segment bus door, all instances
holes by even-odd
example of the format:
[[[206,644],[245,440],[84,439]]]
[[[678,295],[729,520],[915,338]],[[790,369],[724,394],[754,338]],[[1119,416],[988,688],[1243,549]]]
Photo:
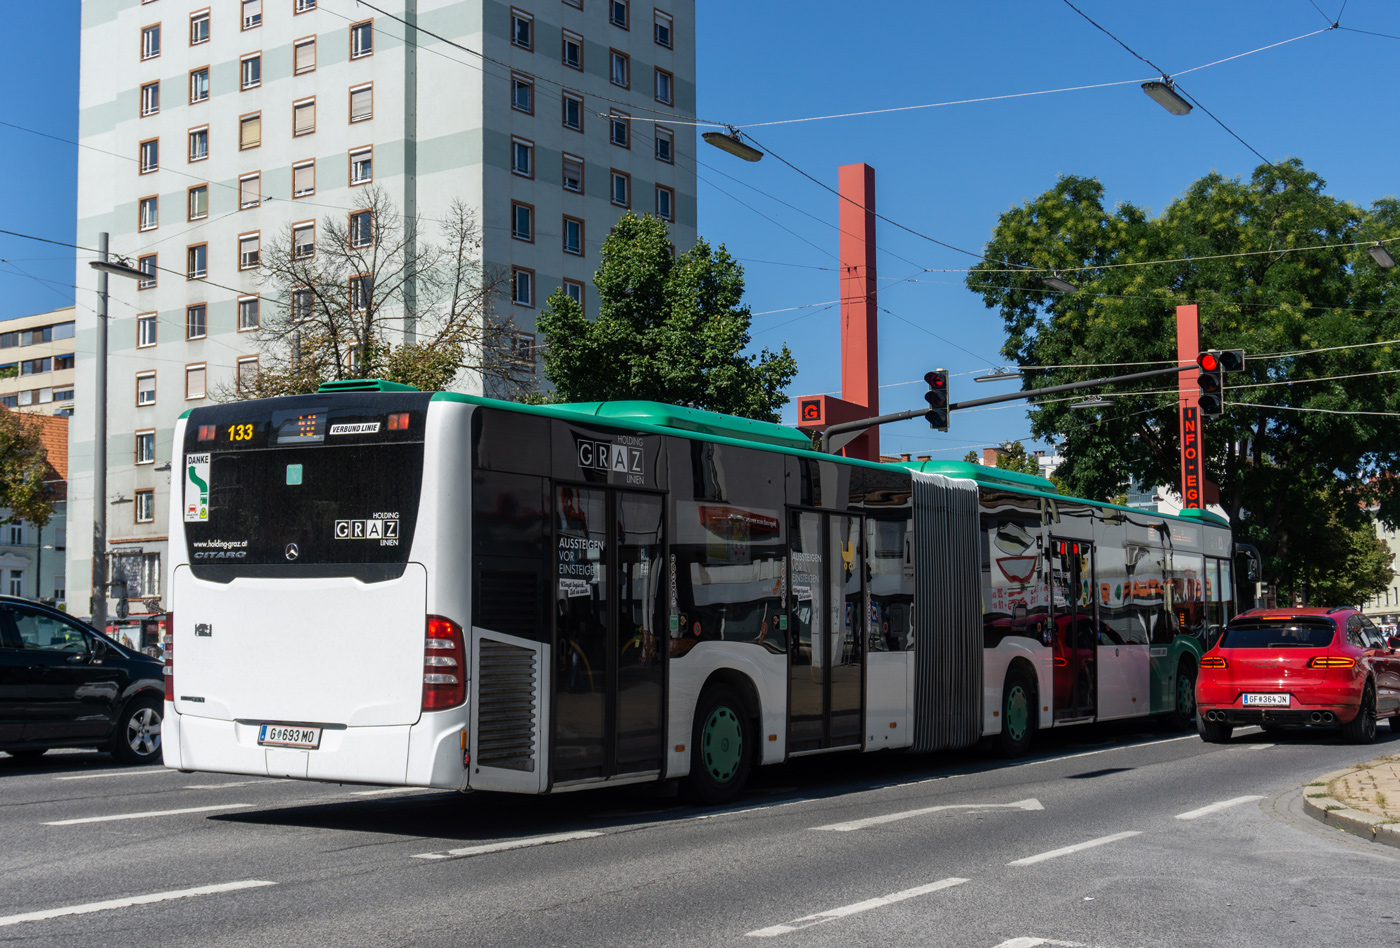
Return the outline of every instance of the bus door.
[[[1052,616],[1053,712],[1055,721],[1080,719],[1096,715],[1096,666],[1097,628],[1094,596],[1093,545],[1082,541],[1051,539],[1053,596]]]
[[[865,604],[864,530],[862,517],[801,511],[789,511],[789,607],[791,611],[789,658],[789,753],[860,745],[863,725],[863,687]]]
[[[552,772],[554,783],[660,769],[664,688],[662,656],[662,587],[664,548],[662,497],[654,495],[560,485],[555,488],[556,605]]]

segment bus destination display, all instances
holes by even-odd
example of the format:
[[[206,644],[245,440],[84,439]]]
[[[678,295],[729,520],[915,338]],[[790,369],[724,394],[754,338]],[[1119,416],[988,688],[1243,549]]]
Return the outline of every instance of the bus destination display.
[[[327,414],[325,410],[299,412],[287,411],[273,412],[272,417],[272,433],[271,444],[276,445],[303,444],[324,442],[325,437]]]

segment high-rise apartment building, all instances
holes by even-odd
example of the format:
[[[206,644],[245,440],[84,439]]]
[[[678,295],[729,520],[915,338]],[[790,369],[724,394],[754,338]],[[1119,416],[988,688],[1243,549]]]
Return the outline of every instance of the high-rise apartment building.
[[[289,305],[259,284],[258,258],[266,244],[294,230],[309,252],[331,218],[345,223],[365,185],[378,185],[404,216],[439,219],[457,198],[478,212],[484,266],[510,275],[507,309],[527,335],[546,296],[561,286],[592,312],[591,283],[603,237],[627,210],[669,218],[677,248],[689,247],[696,235],[694,0],[524,0],[517,4],[477,0],[238,0],[119,0],[83,5],[77,243],[90,248],[108,231],[111,250],[151,274],[145,281],[110,278],[107,496],[109,552],[120,557],[131,600],[159,596],[165,550],[173,425],[180,414],[259,371],[254,331],[272,307]],[[77,389],[70,464],[69,604],[74,613],[87,614],[91,544],[94,378],[94,316],[79,311]],[[78,293],[93,296],[97,278],[83,257],[77,268]]]
[[[75,342],[75,307],[69,307],[52,312],[17,317],[0,322],[0,407],[47,414],[72,415],[74,408]]]

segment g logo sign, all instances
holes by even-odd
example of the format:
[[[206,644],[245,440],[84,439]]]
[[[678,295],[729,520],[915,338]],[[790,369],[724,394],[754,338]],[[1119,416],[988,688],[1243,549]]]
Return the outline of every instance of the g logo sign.
[[[815,399],[800,401],[799,412],[800,422],[819,423],[822,421],[822,408],[820,400]]]

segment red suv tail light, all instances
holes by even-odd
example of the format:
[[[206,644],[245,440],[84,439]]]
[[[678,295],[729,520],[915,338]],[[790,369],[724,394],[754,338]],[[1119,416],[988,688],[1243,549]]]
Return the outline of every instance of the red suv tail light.
[[[175,696],[173,681],[173,614],[167,614],[165,621],[166,632],[163,639],[164,653],[164,697],[166,701],[174,702]]]
[[[465,645],[462,627],[447,618],[429,615],[427,619],[423,672],[422,711],[441,710],[458,706],[465,701]]]
[[[1316,656],[1308,662],[1308,666],[1313,668],[1348,667],[1354,667],[1356,663],[1354,658],[1339,656]]]
[[[1228,664],[1225,658],[1221,656],[1207,656],[1200,659],[1199,666],[1202,668],[1227,668]]]

